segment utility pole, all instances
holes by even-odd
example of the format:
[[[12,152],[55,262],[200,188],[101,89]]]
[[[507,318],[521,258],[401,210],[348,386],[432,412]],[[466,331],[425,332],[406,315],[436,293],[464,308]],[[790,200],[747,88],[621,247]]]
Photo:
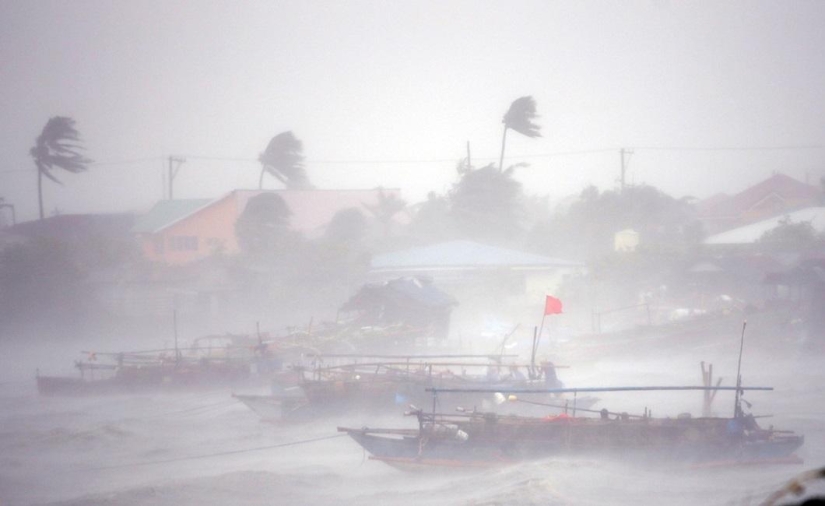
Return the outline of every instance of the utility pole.
[[[620,181],[620,189],[622,193],[625,188],[625,175],[627,166],[627,162],[634,151],[623,148],[620,151],[621,170]],[[625,156],[627,153],[627,159]]]
[[[169,200],[173,200],[173,181],[176,176],[181,164],[187,160],[181,157],[169,156],[168,159],[168,178]]]

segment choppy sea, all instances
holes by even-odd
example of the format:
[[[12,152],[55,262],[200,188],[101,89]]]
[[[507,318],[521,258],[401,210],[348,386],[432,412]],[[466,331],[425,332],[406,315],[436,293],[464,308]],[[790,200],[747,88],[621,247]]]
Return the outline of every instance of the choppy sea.
[[[336,431],[337,426],[411,426],[411,421],[400,413],[381,418],[355,413],[298,424],[268,424],[231,396],[231,390],[94,397],[42,397],[37,394],[33,375],[5,374],[0,380],[0,505],[196,505],[205,506],[284,504],[341,505],[649,505],[757,505],[804,471],[825,466],[825,372],[818,366],[824,358],[796,356],[780,364],[770,355],[748,362],[751,384],[770,383],[776,391],[749,395],[755,414],[770,414],[759,423],[802,432],[807,440],[799,453],[805,464],[761,466],[696,468],[680,467],[635,467],[622,462],[585,459],[547,459],[496,469],[467,472],[407,473],[370,460],[356,443]],[[665,356],[632,362],[603,359],[584,365],[577,380],[589,386],[609,377],[612,384],[649,382],[698,384],[698,360],[672,368]],[[686,410],[696,412],[700,402],[670,395],[638,401],[630,409],[652,408],[656,416],[670,416]],[[825,485],[815,482],[805,489],[807,494],[825,494]],[[635,403],[631,398],[604,401],[611,410],[617,402]],[[726,412],[728,400],[718,399],[714,407]]]

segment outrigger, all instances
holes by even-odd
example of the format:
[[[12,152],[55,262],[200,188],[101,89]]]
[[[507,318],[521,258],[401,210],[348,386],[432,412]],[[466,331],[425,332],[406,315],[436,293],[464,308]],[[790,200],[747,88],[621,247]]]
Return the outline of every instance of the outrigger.
[[[452,389],[462,395],[450,400],[454,403],[489,408],[494,405],[493,390],[527,388],[547,385],[543,376],[531,378],[519,371],[531,369],[527,364],[504,363],[515,355],[453,355],[318,355],[314,368],[300,368],[300,379],[297,383],[287,384],[275,382],[272,395],[233,395],[270,422],[287,418],[301,418],[326,413],[337,413],[353,410],[382,411],[395,410],[408,403],[420,403],[427,400],[427,388]],[[555,367],[547,363],[541,372],[555,384],[558,380],[555,373]],[[591,397],[579,400],[582,407],[591,407],[598,399]],[[345,359],[349,362],[322,366],[323,360]],[[472,386],[488,390],[472,390]]]
[[[742,328],[736,387],[710,386],[711,378],[703,372],[704,386],[643,386],[547,389],[543,390],[509,390],[506,396],[498,391],[499,398],[507,399],[518,394],[572,393],[575,399],[579,393],[674,391],[704,391],[706,401],[719,391],[735,391],[733,417],[679,415],[675,418],[654,418],[648,410],[637,416],[600,409],[599,417],[571,416],[566,409],[561,415],[540,417],[506,416],[474,410],[468,413],[445,414],[436,412],[438,395],[456,390],[432,388],[433,408],[431,414],[415,407],[405,414],[418,417],[418,429],[337,428],[349,435],[371,454],[371,458],[400,468],[445,467],[487,467],[524,460],[561,456],[606,456],[626,459],[661,460],[698,464],[802,463],[794,453],[804,443],[804,437],[789,431],[761,428],[753,415],[745,413],[742,407],[744,391],[773,390],[773,387],[743,387],[741,373],[746,321]]]
[[[756,390],[772,390],[772,387],[743,387],[739,384],[735,387],[679,386],[645,386],[509,391],[507,396],[537,394],[663,391],[737,391],[736,408],[733,417],[691,417],[683,414],[675,418],[654,418],[648,410],[637,416],[600,409],[598,418],[565,413],[556,416],[528,417],[475,411],[446,414],[415,408],[405,414],[417,417],[418,429],[337,428],[349,435],[371,454],[371,458],[402,469],[416,469],[432,467],[491,467],[525,460],[564,456],[604,456],[647,461],[655,459],[691,464],[730,463],[802,462],[793,453],[803,444],[804,438],[792,432],[760,428],[753,415],[745,414],[741,407],[741,392]],[[455,389],[427,389],[436,397]]]

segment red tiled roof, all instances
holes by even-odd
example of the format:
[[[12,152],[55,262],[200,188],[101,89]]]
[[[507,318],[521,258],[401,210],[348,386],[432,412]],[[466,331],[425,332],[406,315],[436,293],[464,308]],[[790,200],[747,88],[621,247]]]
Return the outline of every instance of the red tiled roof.
[[[313,235],[330,222],[336,213],[347,208],[356,208],[362,211],[366,216],[370,216],[370,212],[367,206],[374,206],[378,203],[379,189],[361,190],[295,190],[279,189],[277,190],[237,190],[233,192],[237,205],[238,212],[242,213],[246,206],[249,199],[262,193],[273,193],[282,197],[292,213],[290,217],[290,224],[292,229],[309,235]],[[400,199],[400,189],[382,189],[385,196],[394,196]],[[400,218],[400,213],[395,218]]]
[[[706,217],[738,217],[752,209],[767,199],[774,198],[788,203],[792,206],[798,204],[803,205],[809,205],[819,197],[821,193],[817,187],[799,181],[786,175],[778,173],[765,180],[748,188],[741,192],[726,199],[721,198],[717,195],[700,203],[698,207],[700,214]]]

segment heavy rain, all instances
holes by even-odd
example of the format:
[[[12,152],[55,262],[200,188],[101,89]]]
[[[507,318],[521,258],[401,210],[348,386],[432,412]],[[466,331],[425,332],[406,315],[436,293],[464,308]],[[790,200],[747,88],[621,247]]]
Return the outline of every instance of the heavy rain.
[[[780,505],[825,498],[825,95],[825,3],[809,1],[625,1],[266,2],[1,0],[0,13],[0,505],[391,505]]]

